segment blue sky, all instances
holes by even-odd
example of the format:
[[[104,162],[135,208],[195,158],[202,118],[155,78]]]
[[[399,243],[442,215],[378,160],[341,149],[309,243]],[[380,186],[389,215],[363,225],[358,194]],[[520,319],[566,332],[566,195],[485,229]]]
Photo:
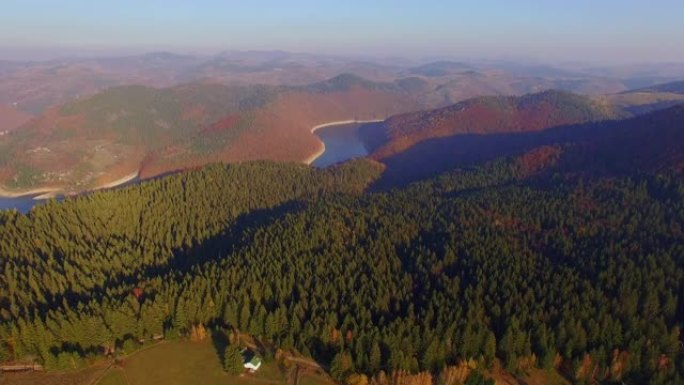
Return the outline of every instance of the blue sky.
[[[433,56],[473,58],[524,58],[549,60],[624,61],[684,61],[684,0],[489,0],[469,1],[447,0],[245,0],[241,1],[195,0],[3,0],[0,4],[0,47],[28,53],[59,48],[68,51],[117,50],[121,51],[168,50],[187,52],[212,52],[230,49],[272,49],[339,54],[418,57]]]

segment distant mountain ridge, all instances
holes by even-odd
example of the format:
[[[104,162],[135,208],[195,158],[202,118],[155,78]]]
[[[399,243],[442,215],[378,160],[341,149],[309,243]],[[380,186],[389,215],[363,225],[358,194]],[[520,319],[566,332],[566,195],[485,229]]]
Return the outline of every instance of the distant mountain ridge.
[[[413,75],[419,75],[429,77],[436,77],[445,76],[472,70],[475,68],[467,63],[448,61],[437,61],[411,68],[407,71]]]
[[[349,73],[344,73],[329,79],[303,87],[306,90],[317,92],[341,92],[348,91],[354,87],[359,87],[373,89],[395,90],[396,89],[394,85],[390,83],[381,83],[368,80],[357,75]]]
[[[648,87],[636,89],[635,90],[627,91],[624,93],[631,92],[662,92],[669,93],[684,94],[684,80],[678,81],[660,84]]]
[[[374,90],[390,92],[408,92],[406,93],[416,92],[420,93],[429,91],[429,83],[419,77],[413,77],[399,78],[391,82],[384,82],[372,81],[352,73],[344,73],[332,78],[306,86],[298,87],[307,91],[324,93],[329,92],[346,92],[351,90],[356,87],[370,90]]]
[[[109,87],[134,84],[156,87],[170,87],[196,81],[243,85],[266,84],[277,86],[303,86],[324,81],[342,73],[353,73],[372,81],[391,82],[404,77],[417,77],[427,82],[436,95],[428,95],[432,106],[451,104],[474,96],[491,95],[519,95],[550,89],[561,89],[582,94],[597,95],[624,91],[630,88],[645,87],[684,76],[684,67],[676,65],[661,68],[645,66],[631,69],[610,68],[570,70],[560,66],[504,61],[477,61],[437,60],[423,63],[399,58],[364,58],[277,51],[227,51],[215,54],[193,55],[161,51],[117,56],[65,57],[41,61],[14,61],[0,60],[0,104],[18,103],[18,108],[32,114],[41,114],[46,108],[58,106],[75,98],[85,98]]]
[[[639,88],[605,96],[599,97],[606,102],[635,115],[639,115],[675,106],[684,103],[684,81],[678,81],[676,82],[664,83],[644,88]]]

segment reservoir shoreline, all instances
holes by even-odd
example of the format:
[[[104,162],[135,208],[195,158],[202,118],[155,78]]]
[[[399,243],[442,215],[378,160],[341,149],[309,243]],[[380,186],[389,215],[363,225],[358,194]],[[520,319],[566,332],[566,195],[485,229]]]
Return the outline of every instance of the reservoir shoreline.
[[[63,190],[59,188],[53,188],[49,187],[32,189],[33,190],[15,191],[8,191],[0,187],[0,198],[24,198],[31,197],[35,200],[45,200],[55,198],[58,194],[63,192]],[[92,189],[84,191],[83,193],[87,193],[117,187],[133,180],[139,176],[139,171],[136,171],[111,182],[99,185]]]
[[[45,195],[54,194],[61,191],[60,189],[56,188],[39,188],[30,190],[18,191],[8,191],[0,187],[0,198],[20,198],[32,196],[36,196],[32,199],[46,199],[44,198],[38,198]]]
[[[134,171],[136,172],[131,173],[120,178],[114,181],[98,186],[92,190],[90,191],[95,191],[99,190],[112,188],[117,187],[135,179],[139,177],[139,171]]]
[[[352,119],[346,120],[333,121],[317,125],[311,128],[311,133],[314,134],[318,130],[327,127],[335,126],[339,125],[358,124],[374,123],[383,122],[385,119],[359,120]],[[316,136],[317,140],[319,141],[320,147],[316,152],[305,159],[304,162],[305,164],[310,165],[317,159],[325,153],[326,149],[325,144],[320,138],[321,137]]]
[[[45,200],[53,198],[60,194],[63,194],[63,189],[54,187],[45,187],[26,190],[11,191],[0,187],[0,199],[30,198],[36,200]],[[356,119],[331,121],[313,126],[310,131],[313,135],[318,130],[323,128],[340,125],[357,124],[376,123],[384,121],[384,119],[370,119],[366,120]],[[114,188],[129,182],[139,177],[139,169],[133,172],[111,182],[102,184],[81,193],[85,193]],[[316,139],[319,143],[319,149],[302,161],[305,165],[310,165],[325,153],[326,149],[325,143],[316,134]]]

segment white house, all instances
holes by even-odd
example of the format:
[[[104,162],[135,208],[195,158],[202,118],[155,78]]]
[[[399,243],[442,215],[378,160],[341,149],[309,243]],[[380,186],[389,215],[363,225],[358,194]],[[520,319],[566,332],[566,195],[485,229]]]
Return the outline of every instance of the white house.
[[[245,369],[246,369],[251,373],[256,372],[260,367],[262,363],[261,359],[253,352],[250,350],[245,349],[242,353],[243,355],[244,361],[243,365]]]

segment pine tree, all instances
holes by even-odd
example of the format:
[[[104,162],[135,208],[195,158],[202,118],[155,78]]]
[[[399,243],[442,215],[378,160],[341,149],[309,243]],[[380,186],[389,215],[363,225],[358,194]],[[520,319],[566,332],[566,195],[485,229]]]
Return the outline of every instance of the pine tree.
[[[375,373],[379,371],[382,360],[382,356],[381,352],[380,347],[377,341],[374,341],[371,347],[369,359],[369,369],[371,373]]]
[[[241,353],[238,349],[236,345],[230,345],[227,346],[224,352],[224,370],[231,374],[240,374],[243,370],[243,357]]]
[[[495,384],[494,380],[485,378],[479,371],[473,371],[468,377],[465,383],[465,385],[493,385]]]
[[[343,380],[346,376],[353,368],[353,365],[350,354],[346,352],[338,352],[333,359],[330,364],[330,373],[332,377],[338,380]]]
[[[485,333],[485,339],[483,345],[483,357],[487,366],[490,367],[493,365],[496,353],[496,338],[493,332],[488,329]]]
[[[248,330],[251,313],[249,303],[249,301],[247,300],[243,302],[242,308],[240,314],[239,326],[241,330]]]

